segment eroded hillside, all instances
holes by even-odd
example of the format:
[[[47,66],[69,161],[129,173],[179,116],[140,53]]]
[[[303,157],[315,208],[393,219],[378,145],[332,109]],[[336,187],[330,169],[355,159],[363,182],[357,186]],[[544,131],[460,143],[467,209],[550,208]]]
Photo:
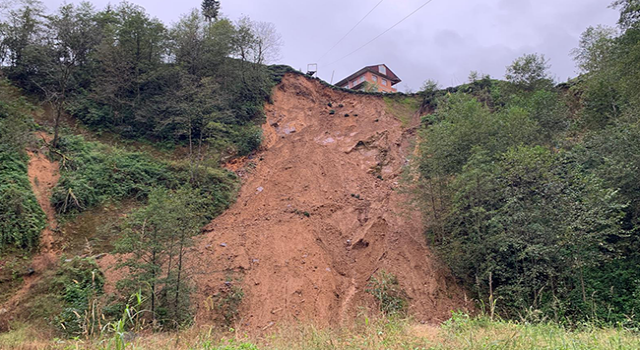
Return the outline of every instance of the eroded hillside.
[[[241,286],[245,293],[240,312],[241,324],[253,328],[264,328],[282,321],[305,320],[327,325],[347,322],[363,307],[374,307],[374,300],[365,290],[372,276],[382,270],[395,274],[410,300],[410,312],[418,321],[433,322],[447,319],[451,310],[466,307],[463,291],[455,285],[444,267],[436,261],[425,244],[419,212],[410,211],[404,197],[397,192],[400,174],[412,149],[411,131],[387,111],[387,107],[382,97],[351,94],[330,89],[302,76],[288,74],[274,92],[273,103],[266,107],[267,121],[264,125],[265,149],[252,160],[237,202],[226,212],[208,225],[197,248],[198,320],[206,320],[216,316],[209,308],[211,297],[231,284]]]

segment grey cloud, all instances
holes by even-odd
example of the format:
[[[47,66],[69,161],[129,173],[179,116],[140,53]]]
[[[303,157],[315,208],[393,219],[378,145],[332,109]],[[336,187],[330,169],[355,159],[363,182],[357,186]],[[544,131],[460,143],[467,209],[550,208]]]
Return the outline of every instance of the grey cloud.
[[[425,0],[386,0],[345,40],[321,61],[321,56],[379,1],[377,0],[329,0],[317,1],[283,0],[221,0],[223,15],[235,20],[244,14],[255,20],[274,22],[284,40],[282,63],[305,70],[307,63],[319,63],[319,74],[323,79],[337,81],[365,65],[386,63],[404,80],[401,86],[407,85],[415,90],[427,79],[436,79],[443,85],[450,85],[464,82],[472,69],[501,79],[508,64],[524,53],[538,52],[550,59],[552,73],[561,80],[575,75],[575,66],[568,54],[578,43],[580,33],[589,26],[601,24],[616,25],[617,11],[608,8],[610,0],[435,0],[413,16],[370,45],[334,65],[328,65],[371,39],[423,4]],[[165,0],[131,0],[147,9],[150,14],[168,23],[177,21],[180,15],[200,6],[200,0],[169,1]],[[63,0],[44,0],[49,9],[56,9]],[[94,0],[99,9],[107,4],[108,0]]]

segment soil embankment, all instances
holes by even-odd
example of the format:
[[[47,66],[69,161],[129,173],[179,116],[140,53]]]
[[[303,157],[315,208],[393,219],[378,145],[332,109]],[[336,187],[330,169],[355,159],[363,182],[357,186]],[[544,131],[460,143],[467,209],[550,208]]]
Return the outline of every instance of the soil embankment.
[[[198,260],[198,319],[203,320],[214,317],[208,306],[212,296],[231,283],[242,287],[245,294],[240,311],[241,326],[264,329],[280,322],[311,321],[325,326],[349,322],[361,309],[374,307],[374,299],[364,290],[373,275],[382,270],[395,274],[409,298],[410,312],[417,320],[431,323],[448,319],[451,310],[467,307],[463,290],[456,286],[445,267],[438,263],[425,244],[420,214],[407,207],[405,198],[397,192],[400,174],[412,149],[412,130],[402,127],[402,122],[389,113],[383,98],[375,96],[358,95],[332,90],[302,76],[289,75],[274,89],[273,104],[267,105],[264,150],[253,159],[237,201],[231,208],[205,228],[205,235],[199,241],[195,254]],[[417,114],[413,122],[414,127],[419,119]]]

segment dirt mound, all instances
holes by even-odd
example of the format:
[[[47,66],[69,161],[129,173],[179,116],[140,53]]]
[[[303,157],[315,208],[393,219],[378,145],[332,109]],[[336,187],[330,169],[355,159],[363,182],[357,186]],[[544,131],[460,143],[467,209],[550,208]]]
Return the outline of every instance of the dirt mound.
[[[411,152],[411,131],[402,128],[400,121],[388,112],[382,97],[350,94],[326,88],[315,81],[296,75],[287,75],[275,89],[272,104],[266,107],[267,121],[264,126],[265,150],[254,158],[237,201],[230,209],[207,226],[195,250],[198,261],[198,319],[203,322],[216,316],[210,309],[212,296],[229,284],[237,284],[243,288],[245,295],[240,309],[241,325],[261,329],[282,321],[311,321],[324,325],[349,322],[361,307],[374,308],[374,300],[365,290],[368,282],[375,273],[382,270],[395,274],[409,297],[411,314],[419,321],[434,322],[445,320],[452,310],[466,307],[464,293],[451,279],[446,269],[434,259],[424,242],[420,215],[403,205],[406,201],[397,191],[401,170]]]

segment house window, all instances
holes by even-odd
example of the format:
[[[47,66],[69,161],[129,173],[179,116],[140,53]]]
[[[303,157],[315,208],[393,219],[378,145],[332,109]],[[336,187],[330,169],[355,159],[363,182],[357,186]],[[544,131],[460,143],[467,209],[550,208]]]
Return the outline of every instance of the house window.
[[[362,75],[359,79],[360,83],[363,83],[365,81],[365,77],[363,76]]]
[[[379,71],[380,73],[385,75],[387,74],[386,69],[387,68],[383,65],[380,65],[379,67]]]
[[[374,82],[377,82],[378,81],[378,77],[376,75],[372,75],[374,76],[372,77]]]
[[[383,86],[387,86],[387,80],[386,79],[382,79],[382,84]]]

